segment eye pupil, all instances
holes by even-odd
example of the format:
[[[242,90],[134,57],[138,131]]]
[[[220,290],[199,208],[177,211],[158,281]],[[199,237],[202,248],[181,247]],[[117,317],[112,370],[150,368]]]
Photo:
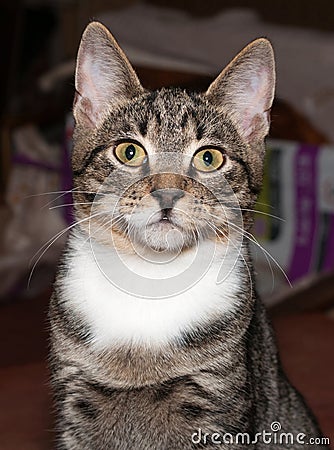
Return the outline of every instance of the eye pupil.
[[[213,156],[211,152],[210,151],[206,151],[203,155],[203,161],[206,166],[210,166],[212,164],[213,160]]]
[[[136,149],[135,149],[134,145],[130,144],[132,145],[127,146],[126,150],[125,151],[125,155],[128,160],[134,159],[132,158],[134,157],[136,153]]]

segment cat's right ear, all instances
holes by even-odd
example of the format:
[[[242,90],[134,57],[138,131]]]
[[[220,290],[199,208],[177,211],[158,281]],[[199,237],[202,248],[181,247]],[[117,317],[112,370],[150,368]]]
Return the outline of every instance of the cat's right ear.
[[[108,29],[98,22],[93,22],[88,25],[83,33],[77,57],[75,77],[75,83],[76,93],[74,103],[73,111],[76,122],[89,127],[95,127],[99,125],[108,111],[125,101],[141,94],[143,89],[134,70],[130,64],[127,58]]]

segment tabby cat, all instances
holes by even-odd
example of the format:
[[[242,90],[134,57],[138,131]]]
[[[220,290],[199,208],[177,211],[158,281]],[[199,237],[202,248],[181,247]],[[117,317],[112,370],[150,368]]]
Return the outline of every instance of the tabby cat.
[[[57,410],[58,449],[79,450],[170,450],[203,448],[262,449],[304,448],[309,438],[321,436],[318,426],[299,393],[291,386],[281,368],[272,331],[263,306],[256,294],[249,248],[252,211],[261,186],[264,152],[264,140],[269,128],[269,113],[274,95],[275,73],[272,47],[266,39],[258,39],[247,46],[221,73],[203,95],[165,87],[152,93],[144,89],[116,41],[103,25],[92,21],[84,31],[77,58],[73,161],[75,221],[58,273],[50,306],[52,382]]]

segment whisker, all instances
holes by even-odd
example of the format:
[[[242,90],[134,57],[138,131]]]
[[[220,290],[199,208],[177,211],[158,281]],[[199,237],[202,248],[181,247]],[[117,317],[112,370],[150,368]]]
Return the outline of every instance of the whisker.
[[[96,194],[96,192],[86,191],[80,191],[75,188],[69,191],[65,192],[49,202],[45,204],[42,208],[43,209],[47,207],[58,200],[59,199],[67,194],[74,193],[91,194],[97,195]],[[51,209],[50,207],[49,209]]]
[[[59,195],[54,199],[50,201],[41,208],[43,209],[47,207],[51,204],[53,203],[62,197],[68,194],[70,194],[74,192],[75,190],[77,193],[78,188],[73,188],[67,191],[59,191]]]
[[[275,209],[274,206],[271,205],[266,203],[260,202],[258,202],[257,200],[256,205],[259,205],[267,207],[273,209]]]
[[[244,230],[243,231],[243,235],[246,237],[257,246],[259,247],[264,254],[268,262],[268,264],[270,268],[273,282],[272,287],[272,291],[274,288],[274,275],[272,267],[267,257],[269,257],[272,261],[278,268],[281,272],[291,288],[293,286],[292,285],[288,277],[288,276],[282,267],[274,257],[264,248],[252,234]],[[231,225],[235,230],[240,232],[238,229],[239,227],[234,224],[228,224]]]
[[[73,189],[66,190],[52,191],[29,195],[23,198],[26,199],[34,197],[44,196],[49,195],[53,195],[60,194],[53,200],[51,201],[55,201],[59,198],[74,191],[78,192],[78,188],[71,188]],[[45,206],[47,206],[46,204]]]
[[[103,202],[99,202],[95,201],[93,202],[76,202],[59,205],[55,205],[55,206],[49,208],[49,210],[51,210],[55,209],[69,206],[82,205],[103,205],[107,203]]]
[[[106,217],[93,233],[91,233],[91,229],[90,222],[89,223],[89,233],[87,237],[83,242],[80,248],[82,249],[89,240],[92,248],[92,244],[91,240],[96,234],[102,230],[106,229],[107,230],[110,226],[112,222],[114,226],[116,224],[123,218],[121,214],[118,215],[113,217]]]
[[[261,246],[257,240],[257,239],[254,238],[254,240],[246,235],[246,231],[243,235],[257,246],[260,248],[264,255],[267,262],[268,266],[270,270],[272,282],[271,291],[272,292],[274,291],[275,281],[275,277],[274,272],[271,261],[270,260],[268,256],[269,255],[272,260],[278,267],[280,267],[277,261]],[[286,275],[282,268],[281,269],[281,270],[284,274],[286,277]],[[289,279],[288,282],[290,283]]]
[[[28,279],[27,286],[29,288],[33,273],[38,263],[51,246],[62,236],[69,231],[74,227],[84,222],[100,215],[105,214],[105,212],[103,211],[90,216],[75,222],[59,232],[45,243],[35,254],[31,259],[31,260],[30,264],[37,255],[40,254],[34,264],[32,268]]]
[[[256,214],[259,214],[271,217],[272,218],[276,219],[280,221],[285,222],[285,219],[282,218],[278,216],[270,214],[265,212],[252,209],[244,208],[240,208],[241,211],[250,212],[252,212]],[[237,208],[229,207],[229,209],[235,210],[239,210],[239,208]]]
[[[271,259],[281,272],[291,288],[293,286],[292,285],[286,273],[279,263],[257,240],[251,233],[243,229],[229,221],[227,226],[230,226],[247,238],[250,242],[252,242],[259,247],[264,254],[268,262],[271,271],[273,282],[274,280],[274,275],[273,270],[269,261],[267,257]],[[213,217],[221,220],[221,218],[207,211],[208,214]]]
[[[60,194],[64,194],[73,192],[76,188],[73,188],[69,190],[66,190],[52,191],[35,194],[31,194],[24,197],[25,199],[35,197],[50,195]]]
[[[89,221],[89,232],[88,236],[84,241],[82,247],[98,233],[102,230],[106,230],[109,228],[110,230],[111,223],[119,217],[117,216],[114,218],[107,217],[103,219],[101,224],[92,232],[91,231],[91,224]]]
[[[249,208],[234,207],[230,206],[227,206],[225,207],[231,210],[250,212],[257,214],[265,215],[283,222],[286,220],[278,216],[255,209]],[[215,201],[210,202],[210,200],[204,203],[204,205],[210,206],[220,204],[218,205],[223,206],[220,202],[215,200]]]
[[[263,250],[260,245],[257,241],[256,238],[251,235],[255,240],[255,241],[248,237],[247,234],[246,230],[234,224],[233,225],[231,221],[228,221],[228,226],[230,226],[233,228],[244,237],[245,237],[252,242],[259,246],[263,252],[266,260],[270,269],[272,280],[272,289],[274,289],[274,274],[271,263],[266,254]],[[221,220],[222,219],[218,216],[214,215],[211,213],[208,214],[211,216],[217,218]]]
[[[240,248],[238,254],[238,256],[242,256],[241,257],[244,262],[246,269],[248,273],[248,277],[250,285],[251,291],[251,295],[253,295],[253,279],[247,262]],[[228,244],[228,246],[231,242],[234,248],[237,248],[236,244],[222,231],[218,229],[217,228],[213,223],[213,225],[208,221],[204,218],[205,221],[208,225],[215,233],[219,240],[221,240],[220,236],[217,234],[216,229],[220,232],[227,238]],[[232,270],[235,266],[237,261],[237,257],[235,261],[235,262],[232,268]]]

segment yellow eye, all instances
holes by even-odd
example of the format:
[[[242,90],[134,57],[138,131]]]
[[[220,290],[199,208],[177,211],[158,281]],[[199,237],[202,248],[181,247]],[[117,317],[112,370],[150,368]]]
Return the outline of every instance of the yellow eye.
[[[205,148],[205,149],[198,151],[194,156],[193,160],[193,164],[196,169],[200,171],[206,172],[210,172],[218,169],[224,164],[225,160],[224,154],[220,150],[213,148]]]
[[[115,154],[118,159],[124,164],[137,167],[141,165],[145,160],[147,155],[144,149],[138,144],[131,142],[124,142],[117,145],[115,149]]]

